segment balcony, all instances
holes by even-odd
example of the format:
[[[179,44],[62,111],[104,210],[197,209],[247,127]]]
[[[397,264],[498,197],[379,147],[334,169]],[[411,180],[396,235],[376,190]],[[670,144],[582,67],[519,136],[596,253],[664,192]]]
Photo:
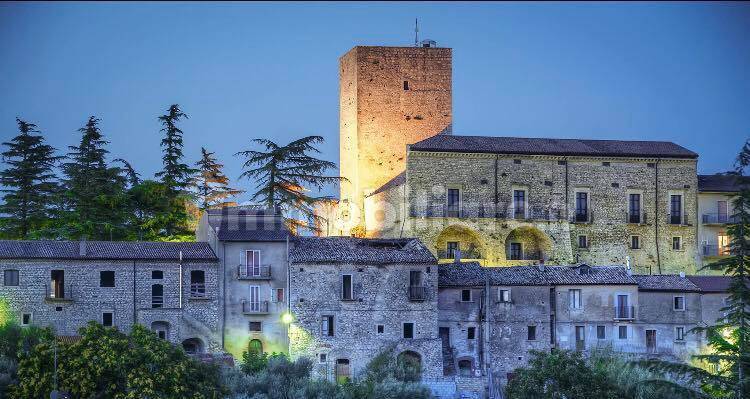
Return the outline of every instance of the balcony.
[[[254,266],[242,265],[238,265],[237,270],[237,278],[240,280],[267,280],[271,279],[271,269],[270,265],[260,265]]]
[[[730,248],[727,246],[719,246],[715,244],[704,244],[702,247],[702,256],[706,257],[710,257],[727,256],[731,255]]]
[[[263,315],[269,313],[269,301],[246,301],[242,300],[242,313],[248,315]]]
[[[527,252],[518,253],[510,252],[506,253],[506,260],[524,260],[537,261],[545,259],[545,253],[540,251],[531,251]]]
[[[669,213],[667,219],[667,223],[673,225],[678,225],[687,226],[689,225],[688,221],[689,221],[687,213],[681,214],[673,214]]]
[[[412,205],[410,208],[410,217],[424,217],[479,218],[510,219],[521,220],[554,221],[563,219],[562,210],[540,205],[530,205],[526,208],[505,208],[505,205],[498,205],[498,210],[496,213],[494,204],[462,205],[460,208],[456,206],[449,206],[442,204],[434,204],[430,205]]]
[[[702,224],[715,224],[720,225],[737,223],[738,219],[736,216],[729,215],[724,213],[703,213],[702,216]]]
[[[626,223],[631,224],[646,224],[647,222],[647,216],[645,212],[636,213],[626,212]]]
[[[427,298],[427,287],[423,286],[408,286],[409,298],[410,301],[425,301]]]
[[[191,283],[190,286],[189,299],[208,299],[206,292],[206,288],[205,283]]]
[[[635,320],[635,306],[616,306],[614,309],[614,320]]]
[[[455,259],[456,255],[456,252],[460,252],[460,259],[482,259],[482,256],[478,250],[474,248],[471,248],[467,250],[455,250],[457,251],[439,250],[437,251],[438,255],[438,259]]]
[[[44,297],[46,301],[55,302],[72,302],[74,297],[73,296],[73,292],[70,286],[64,286],[62,285],[54,286],[51,284],[46,284]]]

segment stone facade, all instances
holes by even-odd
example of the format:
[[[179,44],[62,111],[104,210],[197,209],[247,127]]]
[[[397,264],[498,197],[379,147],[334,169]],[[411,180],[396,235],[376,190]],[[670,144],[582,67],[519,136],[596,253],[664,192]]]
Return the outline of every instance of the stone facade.
[[[364,196],[381,186],[403,170],[406,162],[406,145],[434,135],[450,133],[452,120],[452,53],[450,48],[357,46],[342,56],[339,62],[340,94],[340,161],[341,175],[347,179],[341,186],[340,198],[351,227],[361,223]]]

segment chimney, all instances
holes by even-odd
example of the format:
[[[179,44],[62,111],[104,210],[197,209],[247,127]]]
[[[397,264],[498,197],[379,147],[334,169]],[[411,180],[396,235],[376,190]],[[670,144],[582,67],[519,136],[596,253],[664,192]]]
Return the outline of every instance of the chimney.
[[[461,259],[461,251],[457,249],[457,250],[454,251],[454,262],[456,263],[460,263]]]
[[[685,274],[684,272],[680,272],[679,275],[681,278],[685,278]]]
[[[79,256],[84,257],[87,255],[87,242],[85,237],[80,240],[79,242]]]
[[[540,272],[544,272],[545,270],[545,263],[544,259],[540,259],[538,266],[538,268]]]

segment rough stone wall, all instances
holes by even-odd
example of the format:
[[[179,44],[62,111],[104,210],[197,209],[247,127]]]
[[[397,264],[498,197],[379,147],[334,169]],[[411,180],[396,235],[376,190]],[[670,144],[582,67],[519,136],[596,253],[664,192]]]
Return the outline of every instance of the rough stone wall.
[[[325,352],[328,361],[318,364],[315,370],[319,377],[331,377],[337,359],[349,359],[353,377],[361,372],[372,358],[388,347],[395,346],[396,354],[409,349],[420,354],[423,367],[423,379],[433,379],[442,375],[442,366],[440,342],[437,336],[437,271],[435,265],[390,265],[384,266],[340,264],[293,264],[291,276],[292,308],[296,320],[290,327],[290,355],[295,358],[304,356],[319,360],[319,355]],[[409,301],[408,290],[409,270],[422,270],[424,283],[428,288],[427,301]],[[341,300],[341,278],[343,274],[352,274],[354,301]],[[321,322],[323,315],[334,315],[334,337],[322,336]],[[415,322],[414,339],[402,339],[402,322]],[[384,325],[384,332],[378,335],[377,324]]]
[[[12,311],[20,318],[22,313],[32,313],[33,325],[52,326],[58,335],[76,335],[78,329],[92,320],[102,322],[102,312],[113,312],[113,325],[124,332],[129,331],[135,321],[150,328],[153,321],[167,321],[170,325],[170,342],[179,343],[188,338],[200,338],[208,349],[220,349],[220,342],[217,337],[219,326],[219,301],[216,263],[183,262],[183,308],[179,310],[179,268],[177,263],[161,262],[55,260],[3,260],[0,264],[0,273],[7,269],[19,269],[19,287],[2,287],[0,294],[9,300]],[[72,301],[64,301],[45,299],[45,286],[50,284],[51,270],[64,270],[64,285],[66,293],[70,293]],[[190,299],[190,270],[205,270],[206,299]],[[151,286],[154,282],[164,285],[164,308],[151,310]],[[115,287],[100,287],[100,271],[115,271]],[[151,280],[151,270],[163,270],[164,280]],[[184,328],[186,316],[191,321]],[[187,335],[180,334],[181,328]]]
[[[352,49],[340,59],[339,69],[340,79],[340,102],[341,172],[351,183],[341,185],[341,200],[349,200],[360,213],[364,206],[364,196],[381,186],[404,170],[406,161],[406,145],[438,134],[451,132],[452,116],[452,92],[451,85],[452,53],[450,48],[391,47],[369,47],[359,46]]]

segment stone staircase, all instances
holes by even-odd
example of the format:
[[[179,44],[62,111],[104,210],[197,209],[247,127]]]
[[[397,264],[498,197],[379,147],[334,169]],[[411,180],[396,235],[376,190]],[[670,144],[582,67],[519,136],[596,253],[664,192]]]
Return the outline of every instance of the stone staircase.
[[[453,348],[451,347],[447,337],[441,337],[442,345],[442,349],[443,371],[443,376],[451,376],[456,374],[454,354],[453,353]]]

